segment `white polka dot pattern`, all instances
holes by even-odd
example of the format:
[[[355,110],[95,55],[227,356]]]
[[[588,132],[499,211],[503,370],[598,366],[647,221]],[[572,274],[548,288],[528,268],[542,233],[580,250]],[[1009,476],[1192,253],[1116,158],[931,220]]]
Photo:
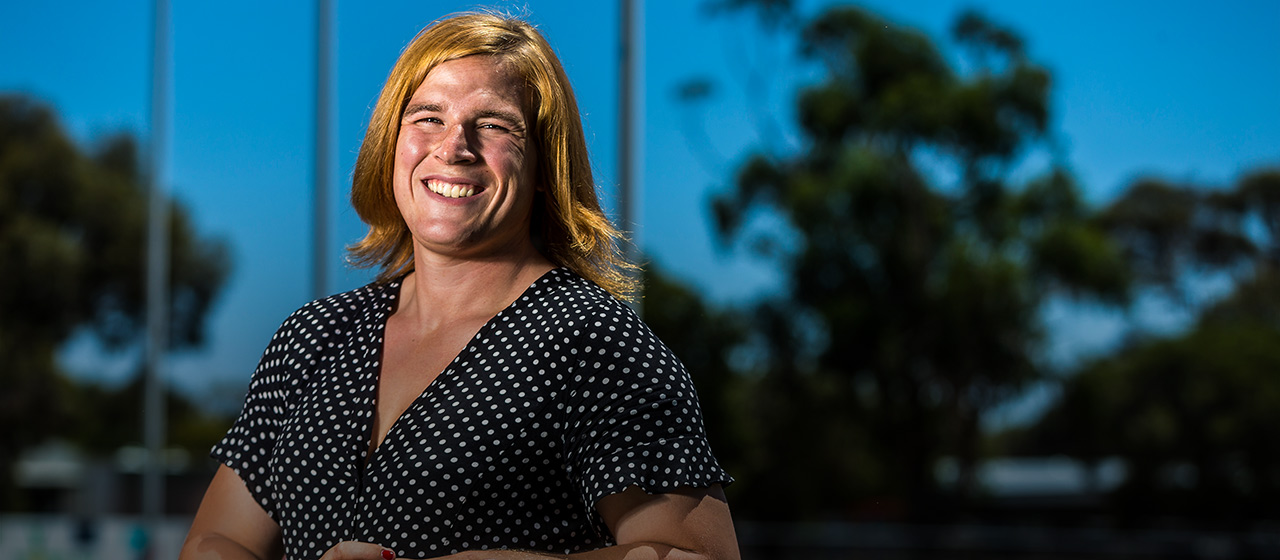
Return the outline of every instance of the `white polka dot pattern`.
[[[692,383],[682,365],[629,308],[567,269],[556,269],[540,278],[515,302],[489,321],[447,368],[394,424],[383,443],[369,456],[373,411],[386,319],[394,310],[400,283],[375,284],[308,304],[288,318],[272,339],[254,375],[242,414],[211,455],[236,470],[262,507],[281,525],[288,559],[317,558],[342,539],[375,542],[394,549],[399,557],[436,557],[468,549],[513,548],[569,553],[613,543],[593,506],[601,498],[636,484],[649,492],[732,482],[710,453]]]

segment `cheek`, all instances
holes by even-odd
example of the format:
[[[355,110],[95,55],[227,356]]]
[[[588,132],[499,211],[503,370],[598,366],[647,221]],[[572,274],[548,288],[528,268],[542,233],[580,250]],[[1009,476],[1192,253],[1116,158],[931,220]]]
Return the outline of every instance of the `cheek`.
[[[426,135],[411,128],[402,128],[397,140],[396,149],[396,160],[398,164],[416,165],[429,151]]]
[[[414,170],[422,159],[423,150],[421,142],[417,142],[410,136],[402,132],[396,144],[392,182],[394,191],[399,191],[402,184],[410,181]]]
[[[508,177],[517,178],[523,183],[533,185],[532,181],[536,175],[533,168],[537,165],[532,150],[526,145],[513,142],[503,146],[497,155],[495,167],[501,167],[501,172]]]
[[[395,156],[391,186],[392,194],[397,204],[402,209],[407,197],[414,170],[418,161],[414,156],[418,151],[412,142],[406,142],[403,133],[396,145]]]

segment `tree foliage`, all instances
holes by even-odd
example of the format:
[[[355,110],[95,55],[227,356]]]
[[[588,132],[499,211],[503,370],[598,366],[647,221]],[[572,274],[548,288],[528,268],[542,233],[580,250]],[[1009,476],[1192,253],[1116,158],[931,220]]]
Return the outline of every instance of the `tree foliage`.
[[[1280,172],[1258,172],[1245,178],[1236,189],[1223,191],[1192,185],[1178,185],[1151,178],[1136,181],[1101,213],[1100,222],[1124,247],[1126,255],[1142,282],[1177,292],[1181,281],[1189,274],[1209,271],[1248,272],[1256,257],[1269,258],[1258,252],[1277,236],[1277,210],[1270,199],[1280,195]],[[1274,253],[1268,257],[1276,263]]]
[[[1198,311],[1200,317],[1185,333],[1163,338],[1146,337],[1091,363],[1065,381],[1060,399],[1025,437],[1022,452],[1068,454],[1089,462],[1116,456],[1125,460],[1129,471],[1123,486],[1111,497],[1128,523],[1153,515],[1177,515],[1214,523],[1238,523],[1280,515],[1280,455],[1275,444],[1280,424],[1280,170],[1261,170],[1245,175],[1229,190],[1167,183],[1153,178],[1136,181],[1100,215],[1100,221],[1119,240],[1141,283],[1183,299],[1188,278],[1217,273],[1235,278],[1230,294]]]
[[[147,198],[135,143],[129,136],[116,136],[87,153],[69,139],[49,109],[26,97],[0,96],[0,259],[5,273],[0,276],[0,383],[6,388],[0,394],[0,464],[6,488],[8,469],[19,450],[66,423],[72,399],[65,399],[66,380],[62,377],[54,354],[79,329],[88,329],[109,348],[123,348],[136,343],[144,322],[145,239],[147,220]],[[177,349],[201,344],[206,315],[227,275],[230,261],[225,245],[196,234],[186,210],[171,201],[171,345]]]
[[[944,54],[930,38],[854,7],[837,6],[806,20],[789,0],[718,0],[716,10],[754,10],[768,30],[798,36],[803,56],[826,69],[825,77],[800,91],[796,112],[803,143],[799,149],[757,152],[740,167],[731,187],[711,203],[722,240],[778,266],[789,285],[742,316],[749,363],[730,407],[742,435],[735,511],[750,518],[786,520],[807,517],[945,518],[972,496],[982,414],[1042,376],[1039,314],[1050,297],[1065,295],[1124,306],[1135,293],[1162,295],[1199,317],[1184,333],[1159,338],[1140,332],[1114,353],[1062,378],[1062,396],[1038,424],[998,439],[1006,451],[1069,455],[1091,463],[1119,456],[1130,474],[1112,498],[1127,520],[1170,514],[1217,522],[1275,517],[1280,483],[1280,455],[1274,451],[1280,394],[1280,169],[1258,169],[1224,189],[1145,177],[1099,210],[1085,205],[1069,172],[1061,167],[1018,185],[1010,170],[1031,147],[1045,147],[1051,118],[1049,73],[1029,59],[1019,34],[972,12],[960,14],[951,30],[958,56]],[[956,494],[940,489],[932,469],[942,455],[954,456],[960,469]],[[1206,303],[1203,286],[1209,280],[1230,285],[1229,295]],[[707,95],[705,82],[682,94],[693,101]]]
[[[933,466],[943,453],[957,456],[965,474],[976,461],[983,412],[1013,396],[1040,374],[1035,360],[1041,339],[1038,311],[1050,293],[1063,292],[1121,302],[1128,296],[1129,275],[1121,250],[1091,216],[1068,172],[1059,169],[1023,186],[1010,182],[1011,166],[1029,147],[1043,140],[1049,121],[1050,73],[1026,59],[1019,36],[973,13],[962,14],[953,30],[954,39],[976,69],[959,73],[926,35],[883,20],[859,8],[838,5],[799,27],[803,55],[824,65],[826,78],[804,89],[798,99],[799,125],[807,143],[793,153],[758,153],[741,168],[731,189],[712,202],[722,238],[751,249],[786,272],[789,289],[757,306],[749,324],[761,351],[759,389],[748,406],[772,455],[748,464],[744,479],[806,481],[747,499],[751,516],[793,518],[798,515],[875,513],[921,519],[944,515],[947,501],[934,481]],[[752,227],[761,214],[782,218],[784,227]]]

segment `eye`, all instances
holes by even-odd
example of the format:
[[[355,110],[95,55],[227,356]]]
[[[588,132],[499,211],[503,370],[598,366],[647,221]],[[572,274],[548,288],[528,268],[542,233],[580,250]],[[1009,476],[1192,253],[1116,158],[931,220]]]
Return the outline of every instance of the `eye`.
[[[483,130],[491,130],[503,132],[508,132],[511,130],[506,127],[496,123],[482,123],[477,127]]]
[[[436,117],[426,116],[428,117],[422,117],[413,122],[416,123],[429,124],[442,124],[443,122],[440,118]]]

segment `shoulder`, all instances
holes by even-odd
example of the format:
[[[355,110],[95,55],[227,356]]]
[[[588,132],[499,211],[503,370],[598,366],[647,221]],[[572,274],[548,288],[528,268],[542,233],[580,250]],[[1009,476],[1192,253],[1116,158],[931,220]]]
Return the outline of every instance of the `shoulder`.
[[[386,282],[373,282],[352,290],[311,301],[293,312],[290,318],[295,319],[299,317],[352,316],[359,315],[385,308],[394,308],[395,301],[399,294],[400,278]]]
[[[672,371],[683,372],[683,367],[674,355],[633,309],[594,283],[566,269],[557,269],[554,276],[544,277],[545,284],[532,292],[534,315],[530,324],[547,335],[562,342],[569,353],[576,355],[577,359],[590,364],[626,361],[648,368],[656,361],[664,365],[673,365]]]
[[[268,395],[277,390],[296,396],[310,380],[322,361],[329,359],[360,331],[367,331],[380,315],[389,314],[398,293],[398,283],[372,283],[356,289],[309,302],[288,316],[273,335],[254,373],[251,385],[251,398],[255,389]]]
[[[561,315],[614,322],[638,322],[638,317],[631,308],[614,297],[598,285],[566,268],[558,268],[549,272],[536,282],[522,298],[536,306]]]
[[[312,301],[302,306],[290,315],[286,322],[303,323],[319,326],[335,324],[341,321],[354,321],[379,312],[388,312],[394,309],[399,292],[400,279],[387,282],[374,282],[355,289]]]
[[[497,317],[500,323],[519,337],[528,338],[554,352],[562,353],[566,358],[589,349],[595,351],[601,348],[604,341],[616,342],[628,339],[648,347],[657,342],[650,331],[633,309],[614,297],[601,287],[566,268],[558,268],[549,272],[532,285],[515,303]]]
[[[304,346],[320,345],[323,340],[350,330],[381,315],[389,314],[394,308],[399,289],[399,279],[388,282],[374,282],[355,289],[308,302],[290,314],[281,325],[272,339],[273,347],[285,342],[289,347],[276,350],[299,349]]]
[[[621,336],[632,338],[652,338],[652,333],[633,309],[593,282],[565,268],[557,268],[546,274],[523,295],[517,306],[527,328],[571,346],[586,344],[603,336],[614,338]]]

